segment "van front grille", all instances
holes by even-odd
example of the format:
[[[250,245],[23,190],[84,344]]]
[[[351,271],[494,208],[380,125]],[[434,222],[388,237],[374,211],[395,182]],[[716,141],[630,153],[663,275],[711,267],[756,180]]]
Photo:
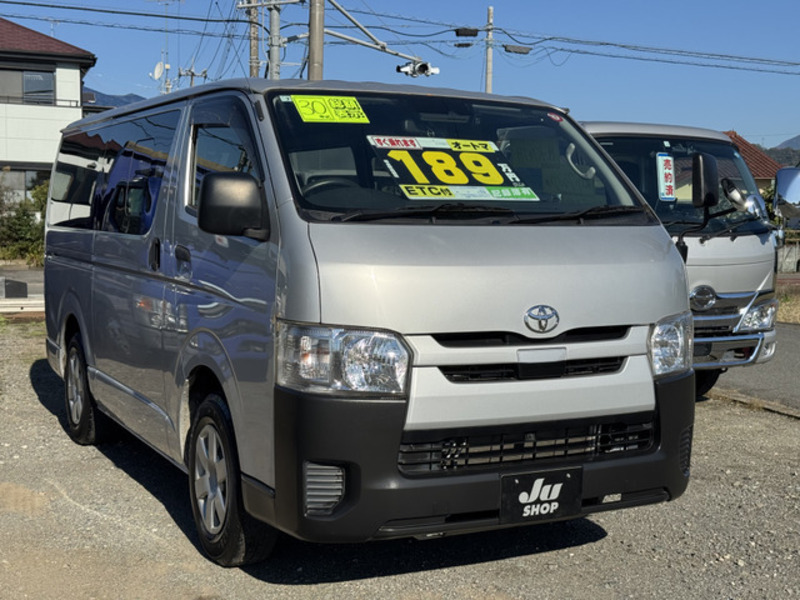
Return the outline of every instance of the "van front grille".
[[[445,366],[439,367],[441,372],[452,383],[466,383],[542,379],[616,373],[622,368],[624,357],[606,357],[605,358],[574,360],[549,363],[520,363],[485,365]]]
[[[571,330],[551,338],[532,338],[509,332],[473,332],[438,334],[432,336],[441,346],[449,348],[470,348],[491,347],[566,344],[617,340],[625,338],[629,331],[629,326],[603,326],[602,327],[580,328]]]
[[[549,428],[545,425],[522,432],[452,436],[430,441],[405,442],[401,444],[398,459],[398,465],[401,472],[407,475],[441,474],[445,472],[461,472],[506,466],[517,466],[552,459],[568,460],[573,458],[582,460],[639,453],[649,450],[654,445],[654,423],[650,420],[629,423],[616,423],[594,424],[572,427]]]

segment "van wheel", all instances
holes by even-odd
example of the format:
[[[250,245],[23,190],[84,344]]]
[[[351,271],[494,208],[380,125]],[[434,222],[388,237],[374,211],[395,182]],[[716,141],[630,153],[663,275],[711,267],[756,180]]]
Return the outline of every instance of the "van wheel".
[[[705,396],[714,386],[720,376],[724,371],[721,369],[715,369],[711,370],[699,370],[695,372],[696,396],[698,398]]]
[[[213,561],[222,566],[231,567],[258,562],[268,557],[274,546],[278,534],[276,530],[266,524],[255,519],[245,512],[241,497],[241,479],[229,412],[220,395],[210,392],[198,407],[189,436],[188,459],[189,482],[193,516],[203,550]]]
[[[79,444],[90,445],[103,441],[107,435],[110,424],[97,408],[95,401],[91,394],[88,383],[86,360],[80,334],[75,334],[70,340],[67,347],[67,356],[65,374],[65,399],[67,422],[67,431],[72,440]]]

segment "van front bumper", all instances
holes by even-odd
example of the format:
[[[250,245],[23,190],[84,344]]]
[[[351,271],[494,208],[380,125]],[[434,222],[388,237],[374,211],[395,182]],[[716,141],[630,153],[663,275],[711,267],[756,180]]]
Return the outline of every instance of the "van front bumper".
[[[575,518],[601,511],[671,500],[683,494],[688,484],[695,397],[693,372],[655,382],[656,410],[644,416],[653,423],[653,442],[648,450],[616,458],[613,453],[599,458],[549,458],[543,461],[505,466],[498,464],[462,473],[445,471],[420,475],[404,474],[398,465],[399,449],[404,440],[406,401],[338,399],[275,389],[275,448],[276,484],[274,490],[245,475],[243,479],[243,500],[248,513],[298,538],[316,542],[348,542],[407,537],[425,538],[518,526],[501,517],[501,492],[504,476],[537,477],[538,473],[566,470],[581,474],[580,496],[568,518]],[[304,509],[305,463],[343,467],[344,475],[344,498],[328,516],[307,516]]]
[[[766,362],[773,358],[776,348],[777,331],[774,329],[763,332],[739,335],[726,335],[711,337],[694,337],[694,368],[698,370],[715,369],[743,366]]]

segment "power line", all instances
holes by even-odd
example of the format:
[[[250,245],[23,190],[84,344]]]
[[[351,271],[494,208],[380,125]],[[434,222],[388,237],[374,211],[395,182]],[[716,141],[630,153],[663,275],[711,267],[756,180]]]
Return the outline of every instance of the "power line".
[[[106,23],[73,19],[58,18],[57,22],[77,25],[129,30],[150,32],[163,34],[164,30],[163,27],[154,27],[116,23]],[[232,36],[245,38],[245,34],[238,34],[218,33],[186,29],[170,29],[170,33],[175,33],[179,35],[190,35],[216,37],[224,38]],[[3,13],[3,16],[20,20],[28,20],[49,22],[53,20],[53,17],[43,17]]]
[[[233,22],[242,23],[248,23],[248,21],[241,19],[214,19],[198,17],[177,15],[166,15],[153,13],[93,7],[86,7],[71,5],[55,4],[18,0],[0,0],[0,4],[23,6],[52,9],[77,11],[150,18],[163,19],[209,23],[229,23]]]
[[[566,59],[558,64],[554,59],[556,54],[590,56],[699,67],[724,69],[785,75],[799,75],[800,62],[787,60],[668,48],[557,36],[540,35],[521,31],[495,27],[494,31],[519,44],[528,44],[537,51],[527,58],[527,65],[541,61],[546,55],[555,66],[563,65]],[[0,0],[0,4],[32,7],[54,10],[80,11],[130,17],[139,17],[203,23],[203,31],[187,29],[172,30],[175,34],[223,38],[228,40],[225,51],[222,70],[228,71],[225,65],[235,40],[246,39],[245,34],[238,34],[233,30],[237,24],[249,24],[249,20],[224,15],[216,2],[221,18],[210,18],[210,8],[205,17],[178,15],[163,15],[143,12],[57,4],[27,0]],[[455,45],[455,41],[439,39],[455,31],[460,25],[426,18],[392,14],[353,8],[350,12],[374,17],[381,23],[370,27],[392,33],[402,38],[391,42],[396,45],[408,45],[421,44],[449,58],[457,58],[456,54],[448,53],[434,47],[441,44]],[[122,24],[110,24],[59,18],[60,22],[82,25],[157,32],[163,30],[142,25]],[[22,15],[9,15],[14,18],[47,21],[52,20],[53,16],[41,17]],[[411,26],[436,27],[435,31],[417,33],[409,31]],[[224,33],[208,32],[208,24],[224,24]],[[353,29],[349,24],[330,24],[333,29]],[[385,23],[394,19],[403,23],[393,27]],[[623,52],[607,52],[597,48],[612,48]],[[495,40],[495,45],[502,46],[501,40]],[[485,39],[476,42],[485,44]]]

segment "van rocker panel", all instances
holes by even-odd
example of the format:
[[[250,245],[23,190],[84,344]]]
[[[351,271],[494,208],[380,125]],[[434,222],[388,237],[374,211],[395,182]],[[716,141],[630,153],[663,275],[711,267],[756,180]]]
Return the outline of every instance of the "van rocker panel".
[[[350,542],[403,537],[422,537],[496,529],[507,526],[500,521],[501,476],[580,466],[582,473],[580,510],[573,517],[583,516],[594,512],[675,499],[683,493],[688,485],[690,444],[694,415],[694,373],[689,373],[655,382],[656,408],[652,415],[656,430],[652,450],[619,458],[609,456],[592,460],[547,460],[541,465],[494,467],[465,474],[437,474],[422,476],[404,476],[398,469],[398,451],[403,434],[406,409],[404,401],[382,399],[358,400],[298,393],[279,388],[275,390],[276,484],[274,491],[245,475],[243,487],[244,504],[249,513],[300,539],[318,542]],[[310,518],[303,514],[303,463],[307,461],[346,468],[344,500],[330,516]]]

